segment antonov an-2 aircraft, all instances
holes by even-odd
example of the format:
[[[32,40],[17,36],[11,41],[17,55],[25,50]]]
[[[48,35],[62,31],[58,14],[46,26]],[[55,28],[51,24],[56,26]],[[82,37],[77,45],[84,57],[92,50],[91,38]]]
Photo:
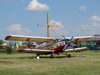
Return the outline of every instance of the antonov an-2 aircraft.
[[[51,54],[51,56],[52,58],[54,54],[58,54],[57,55],[60,53],[64,52],[65,53],[67,57],[71,57],[71,55],[70,54],[66,54],[68,53],[66,52],[79,50],[86,49],[86,47],[80,47],[79,49],[78,44],[77,42],[80,41],[86,40],[92,38],[92,36],[88,36],[78,37],[71,36],[73,37],[68,37],[62,36],[62,38],[60,39],[58,39],[50,37],[43,37],[29,36],[14,35],[9,35],[7,36],[6,36],[5,40],[16,41],[24,41],[28,42],[28,44],[27,48],[21,49],[20,48],[19,52],[29,52],[34,53],[38,56],[37,57],[38,60],[40,55],[44,55]],[[31,42],[35,42],[40,43],[40,42],[44,43],[45,41],[45,44],[40,45],[42,44],[36,46],[35,48],[32,48]],[[75,46],[72,45],[73,42]]]

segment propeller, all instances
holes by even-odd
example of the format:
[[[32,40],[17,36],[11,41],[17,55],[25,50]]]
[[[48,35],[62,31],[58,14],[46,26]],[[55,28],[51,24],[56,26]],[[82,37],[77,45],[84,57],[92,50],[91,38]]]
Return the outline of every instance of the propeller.
[[[74,46],[70,43],[73,39],[74,36],[73,35],[70,39],[66,39],[65,36],[62,35],[63,39],[63,42],[64,40],[66,44],[63,49],[64,50],[68,49],[66,48],[70,46],[71,48],[75,50]]]

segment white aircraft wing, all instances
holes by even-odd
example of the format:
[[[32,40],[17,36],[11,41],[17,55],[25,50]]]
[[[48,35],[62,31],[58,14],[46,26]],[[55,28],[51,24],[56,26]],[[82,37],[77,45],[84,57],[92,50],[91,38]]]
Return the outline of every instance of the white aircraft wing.
[[[6,36],[5,40],[18,41],[27,41],[40,42],[51,42],[56,40],[56,38],[48,37],[39,37],[33,36],[29,36],[15,35],[8,35],[10,36]],[[77,41],[75,40],[82,41],[92,38],[92,36],[84,36],[80,37],[75,37],[71,40],[73,41]],[[66,37],[66,39],[70,39],[72,37]]]
[[[36,49],[22,49],[20,50],[19,51],[19,52],[23,52],[32,53],[52,53],[52,50],[48,50]]]
[[[19,52],[23,52],[32,53],[52,53],[52,50],[48,50],[36,49],[20,49]],[[79,47],[81,48],[70,49],[66,49],[65,52],[77,51],[86,49],[86,47]]]
[[[5,40],[16,41],[28,41],[41,42],[50,42],[56,40],[55,38],[47,37],[41,37],[31,36],[27,36],[15,35],[8,35],[10,36],[6,36]]]
[[[84,41],[88,39],[92,38],[92,36],[82,36],[78,37],[73,37],[72,41],[78,41],[76,40],[80,41]],[[72,37],[66,37],[66,39],[70,39]]]
[[[66,49],[65,52],[76,51],[83,50],[87,48],[85,47],[79,47],[81,48],[70,49]]]

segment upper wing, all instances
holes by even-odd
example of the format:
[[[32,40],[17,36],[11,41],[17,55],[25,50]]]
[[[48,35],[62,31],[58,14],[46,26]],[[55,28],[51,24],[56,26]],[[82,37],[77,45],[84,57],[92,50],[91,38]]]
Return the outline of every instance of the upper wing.
[[[76,40],[80,41],[84,41],[88,39],[92,38],[92,36],[83,36],[79,37],[73,37],[72,41],[78,41]],[[66,39],[70,39],[72,37],[66,37]]]
[[[15,35],[8,35],[10,36],[6,36],[5,40],[18,41],[28,41],[41,42],[50,42],[56,40],[55,38],[47,37],[41,37],[31,36],[27,36]]]
[[[57,39],[54,38],[48,37],[40,37],[32,36],[28,36],[14,35],[8,35],[10,36],[6,36],[5,40],[18,41],[28,41],[41,42],[51,42]],[[71,40],[73,41],[77,41],[75,40],[82,41],[92,38],[92,36],[84,36],[80,37],[75,37]],[[72,37],[66,37],[66,39],[70,39]]]

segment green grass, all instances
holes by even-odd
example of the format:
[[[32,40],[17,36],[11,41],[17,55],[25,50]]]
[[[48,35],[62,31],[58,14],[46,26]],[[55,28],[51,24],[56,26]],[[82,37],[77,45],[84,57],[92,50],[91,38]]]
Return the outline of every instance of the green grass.
[[[45,57],[47,56],[41,56],[41,57],[38,61],[35,57],[35,55],[31,54],[25,54],[27,53],[20,54],[22,53],[12,54],[9,55],[9,54],[0,53],[0,75],[100,75],[100,51],[88,51],[84,52],[75,52],[77,53],[71,52],[70,55],[71,53],[73,57],[71,58],[67,58],[63,55],[62,54],[59,56],[55,56],[55,58],[49,58],[49,56]]]

